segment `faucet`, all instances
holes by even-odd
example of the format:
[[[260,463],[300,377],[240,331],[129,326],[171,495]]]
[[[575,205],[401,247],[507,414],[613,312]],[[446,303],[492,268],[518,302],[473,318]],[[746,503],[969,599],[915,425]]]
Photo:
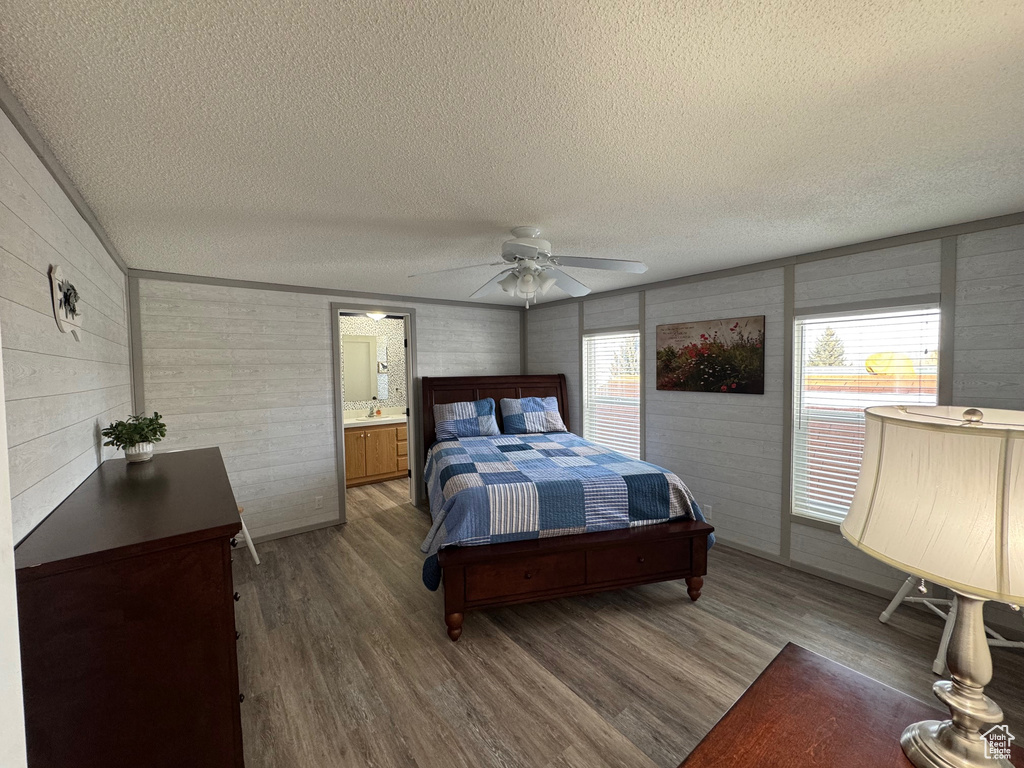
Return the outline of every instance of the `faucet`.
[[[376,413],[376,404],[377,398],[375,395],[372,399],[373,401],[365,418],[370,418],[375,417]]]

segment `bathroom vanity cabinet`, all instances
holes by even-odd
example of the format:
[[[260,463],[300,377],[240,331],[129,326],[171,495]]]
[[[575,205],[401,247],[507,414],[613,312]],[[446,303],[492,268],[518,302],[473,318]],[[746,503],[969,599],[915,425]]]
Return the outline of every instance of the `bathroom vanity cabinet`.
[[[363,424],[345,427],[345,459],[346,487],[350,487],[381,482],[408,476],[408,453],[407,424]]]

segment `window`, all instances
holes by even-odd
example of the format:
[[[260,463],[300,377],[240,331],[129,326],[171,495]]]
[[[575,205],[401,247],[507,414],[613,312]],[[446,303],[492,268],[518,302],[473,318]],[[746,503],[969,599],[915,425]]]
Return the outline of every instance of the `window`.
[[[842,315],[797,317],[794,336],[794,417],[793,430],[792,513],[838,523],[845,517],[855,489],[863,451],[864,409],[874,405],[936,405],[940,310],[934,306]]]
[[[641,384],[639,330],[588,334],[583,337],[583,437],[634,458],[640,458],[640,391]]]

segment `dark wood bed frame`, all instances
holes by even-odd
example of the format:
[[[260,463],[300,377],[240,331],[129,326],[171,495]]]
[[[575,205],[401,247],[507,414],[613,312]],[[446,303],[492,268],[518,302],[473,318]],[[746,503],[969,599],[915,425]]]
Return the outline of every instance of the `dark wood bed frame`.
[[[681,521],[631,528],[478,546],[443,548],[438,555],[443,574],[445,624],[451,641],[457,641],[461,635],[464,615],[467,611],[604,591],[647,583],[686,579],[688,596],[695,601],[700,597],[707,561],[707,540],[714,527],[700,521]],[[422,378],[424,456],[434,441],[433,405],[492,397],[497,406],[501,398],[557,396],[562,419],[570,430],[565,375],[539,375],[471,377],[426,377]],[[496,418],[501,428],[500,407],[496,407]]]

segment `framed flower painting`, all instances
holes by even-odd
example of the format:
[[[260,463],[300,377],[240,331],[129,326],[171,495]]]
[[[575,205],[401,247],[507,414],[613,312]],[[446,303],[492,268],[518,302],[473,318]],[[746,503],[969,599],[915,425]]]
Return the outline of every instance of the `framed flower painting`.
[[[657,390],[712,392],[735,394],[764,394],[764,360],[765,316],[752,316],[728,319],[661,325],[656,328],[657,368]]]

